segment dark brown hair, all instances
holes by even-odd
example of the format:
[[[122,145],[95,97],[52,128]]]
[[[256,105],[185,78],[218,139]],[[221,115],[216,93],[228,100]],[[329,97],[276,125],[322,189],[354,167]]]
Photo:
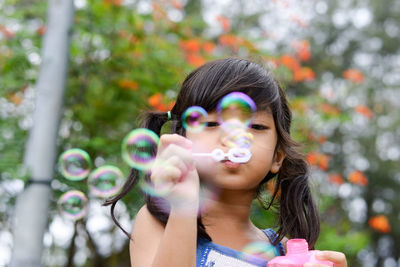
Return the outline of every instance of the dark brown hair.
[[[215,109],[220,99],[227,94],[234,91],[240,91],[250,96],[256,104],[258,110],[267,110],[272,113],[276,127],[278,140],[275,152],[278,148],[286,155],[278,174],[269,173],[260,184],[259,189],[269,180],[276,177],[276,184],[272,199],[264,208],[269,209],[274,200],[278,200],[278,206],[279,226],[277,243],[285,236],[292,238],[305,238],[312,249],[320,232],[320,224],[317,209],[314,203],[308,181],[309,175],[308,166],[302,154],[298,153],[298,145],[290,138],[291,113],[284,92],[270,73],[259,64],[244,59],[234,58],[228,58],[209,62],[190,73],[184,81],[178,96],[176,103],[171,111],[172,117],[171,132],[185,135],[185,130],[182,126],[180,119],[182,114],[188,107],[196,105],[210,111]],[[138,183],[139,175],[138,170],[132,169],[130,174],[120,193],[111,199],[107,200],[103,205],[111,205],[111,215],[115,223],[129,236],[127,232],[121,227],[114,215],[115,204],[132,189]],[[163,124],[168,121],[167,113],[159,112],[147,112],[140,127],[147,128],[159,135]],[[168,210],[159,208],[163,199],[145,195],[145,199],[149,212],[158,220],[166,226],[169,214]],[[199,216],[198,221],[198,236],[211,240],[204,227]]]

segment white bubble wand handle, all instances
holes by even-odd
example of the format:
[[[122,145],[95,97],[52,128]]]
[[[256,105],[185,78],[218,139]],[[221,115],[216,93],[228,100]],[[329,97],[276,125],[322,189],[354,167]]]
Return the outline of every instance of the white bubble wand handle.
[[[210,153],[193,153],[194,156],[211,156],[215,161],[230,160],[231,162],[238,163],[245,163],[249,161],[252,155],[249,149],[243,148],[232,148],[227,152],[229,153],[225,153],[220,149],[215,149]]]

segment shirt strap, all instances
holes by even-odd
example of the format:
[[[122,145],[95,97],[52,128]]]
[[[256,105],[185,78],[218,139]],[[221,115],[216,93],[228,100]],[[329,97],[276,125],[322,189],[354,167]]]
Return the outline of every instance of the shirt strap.
[[[278,237],[274,230],[270,228],[266,228],[268,229],[264,229],[263,231],[267,236],[271,243],[272,245]],[[283,256],[285,255],[285,251],[283,246],[281,242],[279,242],[275,247],[277,248],[281,256]]]

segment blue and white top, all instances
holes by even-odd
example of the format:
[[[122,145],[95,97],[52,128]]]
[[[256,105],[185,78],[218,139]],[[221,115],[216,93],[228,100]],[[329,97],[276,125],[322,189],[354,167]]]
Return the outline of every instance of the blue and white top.
[[[212,242],[205,239],[199,239],[197,243],[197,252],[196,267],[225,267],[227,266],[232,267],[266,267],[268,262],[268,261],[262,258],[250,255]],[[276,233],[271,229],[262,230],[267,236],[271,243],[275,241],[277,237]],[[275,247],[278,255],[275,256],[285,255],[284,249],[280,241]]]

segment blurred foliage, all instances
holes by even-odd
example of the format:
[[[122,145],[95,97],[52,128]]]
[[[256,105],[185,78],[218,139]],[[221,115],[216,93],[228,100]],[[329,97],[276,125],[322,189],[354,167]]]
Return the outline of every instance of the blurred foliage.
[[[252,12],[245,12],[248,1],[235,1],[236,9],[232,8],[216,19],[220,30],[212,35],[203,15],[211,9],[198,0],[178,1],[151,1],[90,0],[75,2],[77,7],[71,41],[69,74],[59,138],[59,153],[74,146],[88,151],[97,167],[105,163],[119,166],[127,176],[129,170],[120,157],[121,140],[129,131],[138,126],[141,111],[152,109],[168,111],[173,103],[181,82],[190,71],[208,60],[229,56],[249,57],[271,69],[287,93],[294,113],[293,137],[301,143],[313,170],[312,181],[321,211],[322,229],[316,248],[343,251],[348,258],[349,266],[388,266],[400,258],[400,249],[396,241],[400,239],[399,214],[400,149],[399,114],[399,63],[400,3],[394,0],[344,1],[317,1],[312,8],[313,16],[304,18],[292,16],[289,22],[295,30],[281,39],[274,38],[273,25],[267,31],[262,24],[263,16],[269,16],[271,21],[280,16],[277,8],[291,8],[282,1],[278,1]],[[22,180],[28,179],[22,166],[24,146],[28,130],[33,125],[34,85],[39,72],[41,38],[46,31],[46,2],[4,0],[0,4],[0,161],[1,187],[0,224],[2,229],[9,230],[15,195],[22,189]],[[45,257],[49,266],[113,266],[128,265],[128,238],[118,239],[119,230],[112,226],[102,233],[114,241],[107,249],[101,248],[101,242],[88,227],[89,218],[73,225],[73,241],[65,244],[56,241],[54,236],[45,242],[47,253]],[[56,202],[60,195],[70,189],[78,189],[88,194],[86,183],[66,181],[55,169],[54,192],[51,205],[50,229],[59,220]],[[128,214],[131,221],[143,201],[136,189],[126,196],[117,215]],[[270,212],[261,211],[256,202],[251,212],[255,224],[261,228],[276,224]],[[77,256],[73,256],[78,249],[88,252]]]

